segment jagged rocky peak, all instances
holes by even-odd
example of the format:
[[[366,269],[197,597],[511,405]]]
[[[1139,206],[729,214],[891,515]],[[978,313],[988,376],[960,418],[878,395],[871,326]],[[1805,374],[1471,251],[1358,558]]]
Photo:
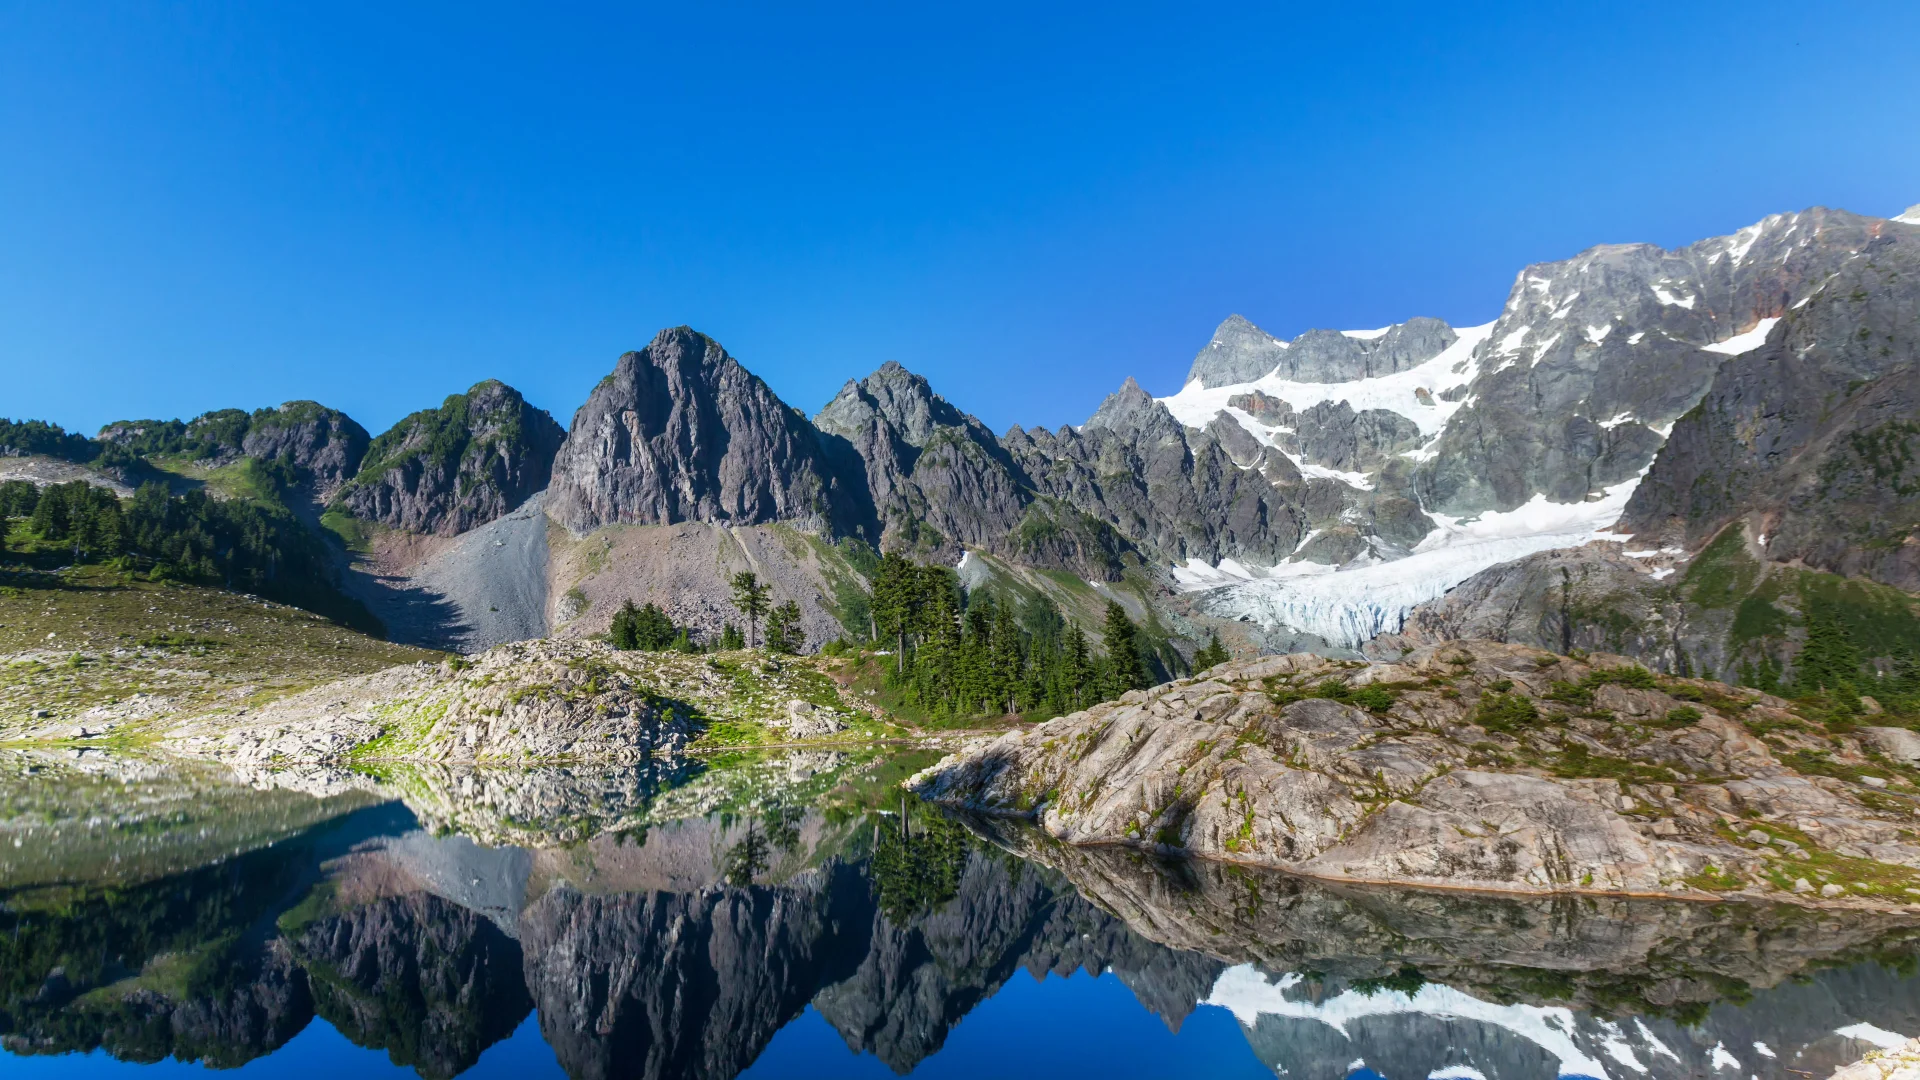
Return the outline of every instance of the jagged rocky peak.
[[[612,524],[666,524],[689,521],[736,525],[791,521],[824,531],[858,517],[861,498],[830,461],[816,429],[712,339],[686,326],[662,329],[645,349],[624,354],[575,415],[568,437],[556,457],[547,511],[556,520],[577,533]]]
[[[1130,434],[1180,432],[1181,426],[1166,407],[1141,388],[1135,379],[1129,375],[1119,390],[1108,396],[1084,426],[1089,431],[1103,430]]]
[[[1198,380],[1206,387],[1230,385],[1253,381],[1273,371],[1280,363],[1289,345],[1267,333],[1239,314],[1232,314],[1219,325],[1210,341],[1196,356],[1187,379],[1189,383]]]
[[[1251,382],[1274,372],[1284,379],[1306,382],[1341,382],[1384,375],[1411,368],[1435,357],[1459,337],[1443,320],[1419,317],[1376,330],[1362,331],[1310,330],[1288,343],[1277,339],[1239,315],[1232,315],[1219,326],[1209,344],[1197,355],[1187,380],[1209,388]]]
[[[527,403],[518,391],[494,379],[447,398],[439,407],[410,414],[371,443],[356,476],[334,497],[333,506],[357,518],[419,533],[454,535],[504,516],[547,485],[554,456],[565,435],[550,414]]]
[[[962,413],[933,391],[926,380],[891,360],[866,378],[851,382],[814,418],[829,452],[840,460],[839,474],[863,476],[872,527],[879,530],[882,541],[956,556],[965,546],[1003,551],[1009,530],[1017,524],[1030,497],[1029,484],[1000,441],[975,417]]]
[[[815,416],[814,423],[820,429],[858,442],[858,437],[876,418],[885,420],[900,439],[913,447],[923,447],[940,428],[977,426],[978,422],[960,411],[932,390],[927,380],[894,361],[888,361],[864,379],[848,381],[836,397]]]
[[[1890,220],[1899,223],[1913,225],[1920,225],[1920,204],[1915,204]]]

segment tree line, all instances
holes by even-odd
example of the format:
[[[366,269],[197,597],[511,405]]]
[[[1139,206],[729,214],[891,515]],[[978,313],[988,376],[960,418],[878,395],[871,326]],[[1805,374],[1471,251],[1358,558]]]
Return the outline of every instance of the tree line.
[[[81,480],[41,488],[25,480],[0,482],[0,518],[8,519],[6,548],[23,553],[58,552],[76,562],[113,563],[154,580],[173,580],[215,585],[303,607],[371,633],[380,634],[379,624],[360,604],[340,593],[333,583],[332,560],[323,541],[286,510],[250,501],[214,499],[197,489],[175,497],[160,482],[143,483],[128,500]]]
[[[1021,713],[1035,719],[1061,715],[1154,683],[1138,628],[1118,603],[1108,601],[1098,651],[1079,627],[1068,623],[1050,600],[1041,595],[1023,604],[986,588],[967,593],[951,568],[919,565],[896,553],[884,556],[873,578],[870,605],[879,643],[892,647],[887,683],[909,703],[937,717]]]

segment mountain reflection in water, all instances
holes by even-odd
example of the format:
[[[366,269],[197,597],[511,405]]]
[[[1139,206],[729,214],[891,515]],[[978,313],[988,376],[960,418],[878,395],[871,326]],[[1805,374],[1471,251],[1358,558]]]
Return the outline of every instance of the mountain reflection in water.
[[[1062,1069],[1126,1076],[1237,1075],[1337,1080],[1364,1069],[1389,1080],[1512,1080],[1555,1076],[1820,1078],[1883,1039],[1920,1032],[1917,922],[1900,916],[1583,898],[1534,899],[1328,885],[1239,867],[1161,862],[1126,850],[1068,848],[1022,826],[955,819],[902,799],[893,785],[925,759],[812,753],[643,770],[247,778],[126,759],[0,755],[0,1046],[0,1068],[74,1074],[174,1058],[283,1074],[402,1067],[426,1078],[549,1071],[577,1078],[997,1074]]]

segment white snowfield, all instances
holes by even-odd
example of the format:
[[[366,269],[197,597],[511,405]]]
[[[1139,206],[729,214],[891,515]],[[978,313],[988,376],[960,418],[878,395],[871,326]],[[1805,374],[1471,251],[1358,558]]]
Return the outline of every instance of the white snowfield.
[[[1346,401],[1356,412],[1382,408],[1413,420],[1425,436],[1437,435],[1461,403],[1438,400],[1440,392],[1468,383],[1476,372],[1472,353],[1492,330],[1492,322],[1481,326],[1457,329],[1459,339],[1435,357],[1411,369],[1375,378],[1332,383],[1292,381],[1278,377],[1277,370],[1251,382],[1205,389],[1197,380],[1188,383],[1179,393],[1159,400],[1184,426],[1203,429],[1224,411],[1264,443],[1273,445],[1272,434],[1280,429],[1264,426],[1240,409],[1228,408],[1229,398],[1255,391],[1286,401],[1297,411],[1325,402]],[[1432,405],[1421,404],[1414,391],[1425,388],[1433,397]],[[1385,331],[1342,332],[1353,337],[1378,336]]]
[[[1607,537],[1606,530],[1617,522],[1641,477],[1605,489],[1600,498],[1573,504],[1552,503],[1540,495],[1510,512],[1482,514],[1470,520],[1430,513],[1438,525],[1405,558],[1381,562],[1368,555],[1342,569],[1320,563],[1292,562],[1269,568],[1251,568],[1226,559],[1218,567],[1196,560],[1172,570],[1176,585],[1184,591],[1206,593],[1199,604],[1212,614],[1228,618],[1247,617],[1265,626],[1284,626],[1319,636],[1334,645],[1353,648],[1382,633],[1399,632],[1412,608],[1440,597],[1466,579],[1493,566],[1542,551],[1576,546]]]
[[[1768,336],[1775,325],[1780,321],[1779,317],[1769,317],[1760,320],[1753,329],[1723,341],[1703,346],[1706,351],[1732,356],[1740,355],[1758,348],[1766,343]]]

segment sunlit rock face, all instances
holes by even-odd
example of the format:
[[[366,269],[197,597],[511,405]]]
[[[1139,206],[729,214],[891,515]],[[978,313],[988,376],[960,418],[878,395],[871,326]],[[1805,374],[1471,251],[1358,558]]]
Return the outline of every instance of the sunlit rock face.
[[[1877,888],[1854,881],[1825,890],[1829,898],[1865,893],[1881,904],[1906,904],[1920,856],[1904,826],[1905,809],[1879,801],[1875,785],[1800,774],[1744,726],[1767,716],[1791,721],[1786,701],[1703,681],[1657,687],[1651,676],[1616,656],[1582,661],[1519,646],[1465,641],[1415,650],[1394,663],[1359,664],[1303,654],[1234,662],[1023,730],[977,740],[914,779],[914,788],[928,798],[974,810],[1031,817],[1051,835],[1073,843],[1111,843],[1289,869],[1333,879],[1532,892],[1760,896],[1809,891],[1766,833],[1731,832],[1738,809],[1809,832],[1886,883]],[[1630,669],[1640,686],[1607,681]],[[1858,750],[1846,760],[1871,769],[1871,759]]]

